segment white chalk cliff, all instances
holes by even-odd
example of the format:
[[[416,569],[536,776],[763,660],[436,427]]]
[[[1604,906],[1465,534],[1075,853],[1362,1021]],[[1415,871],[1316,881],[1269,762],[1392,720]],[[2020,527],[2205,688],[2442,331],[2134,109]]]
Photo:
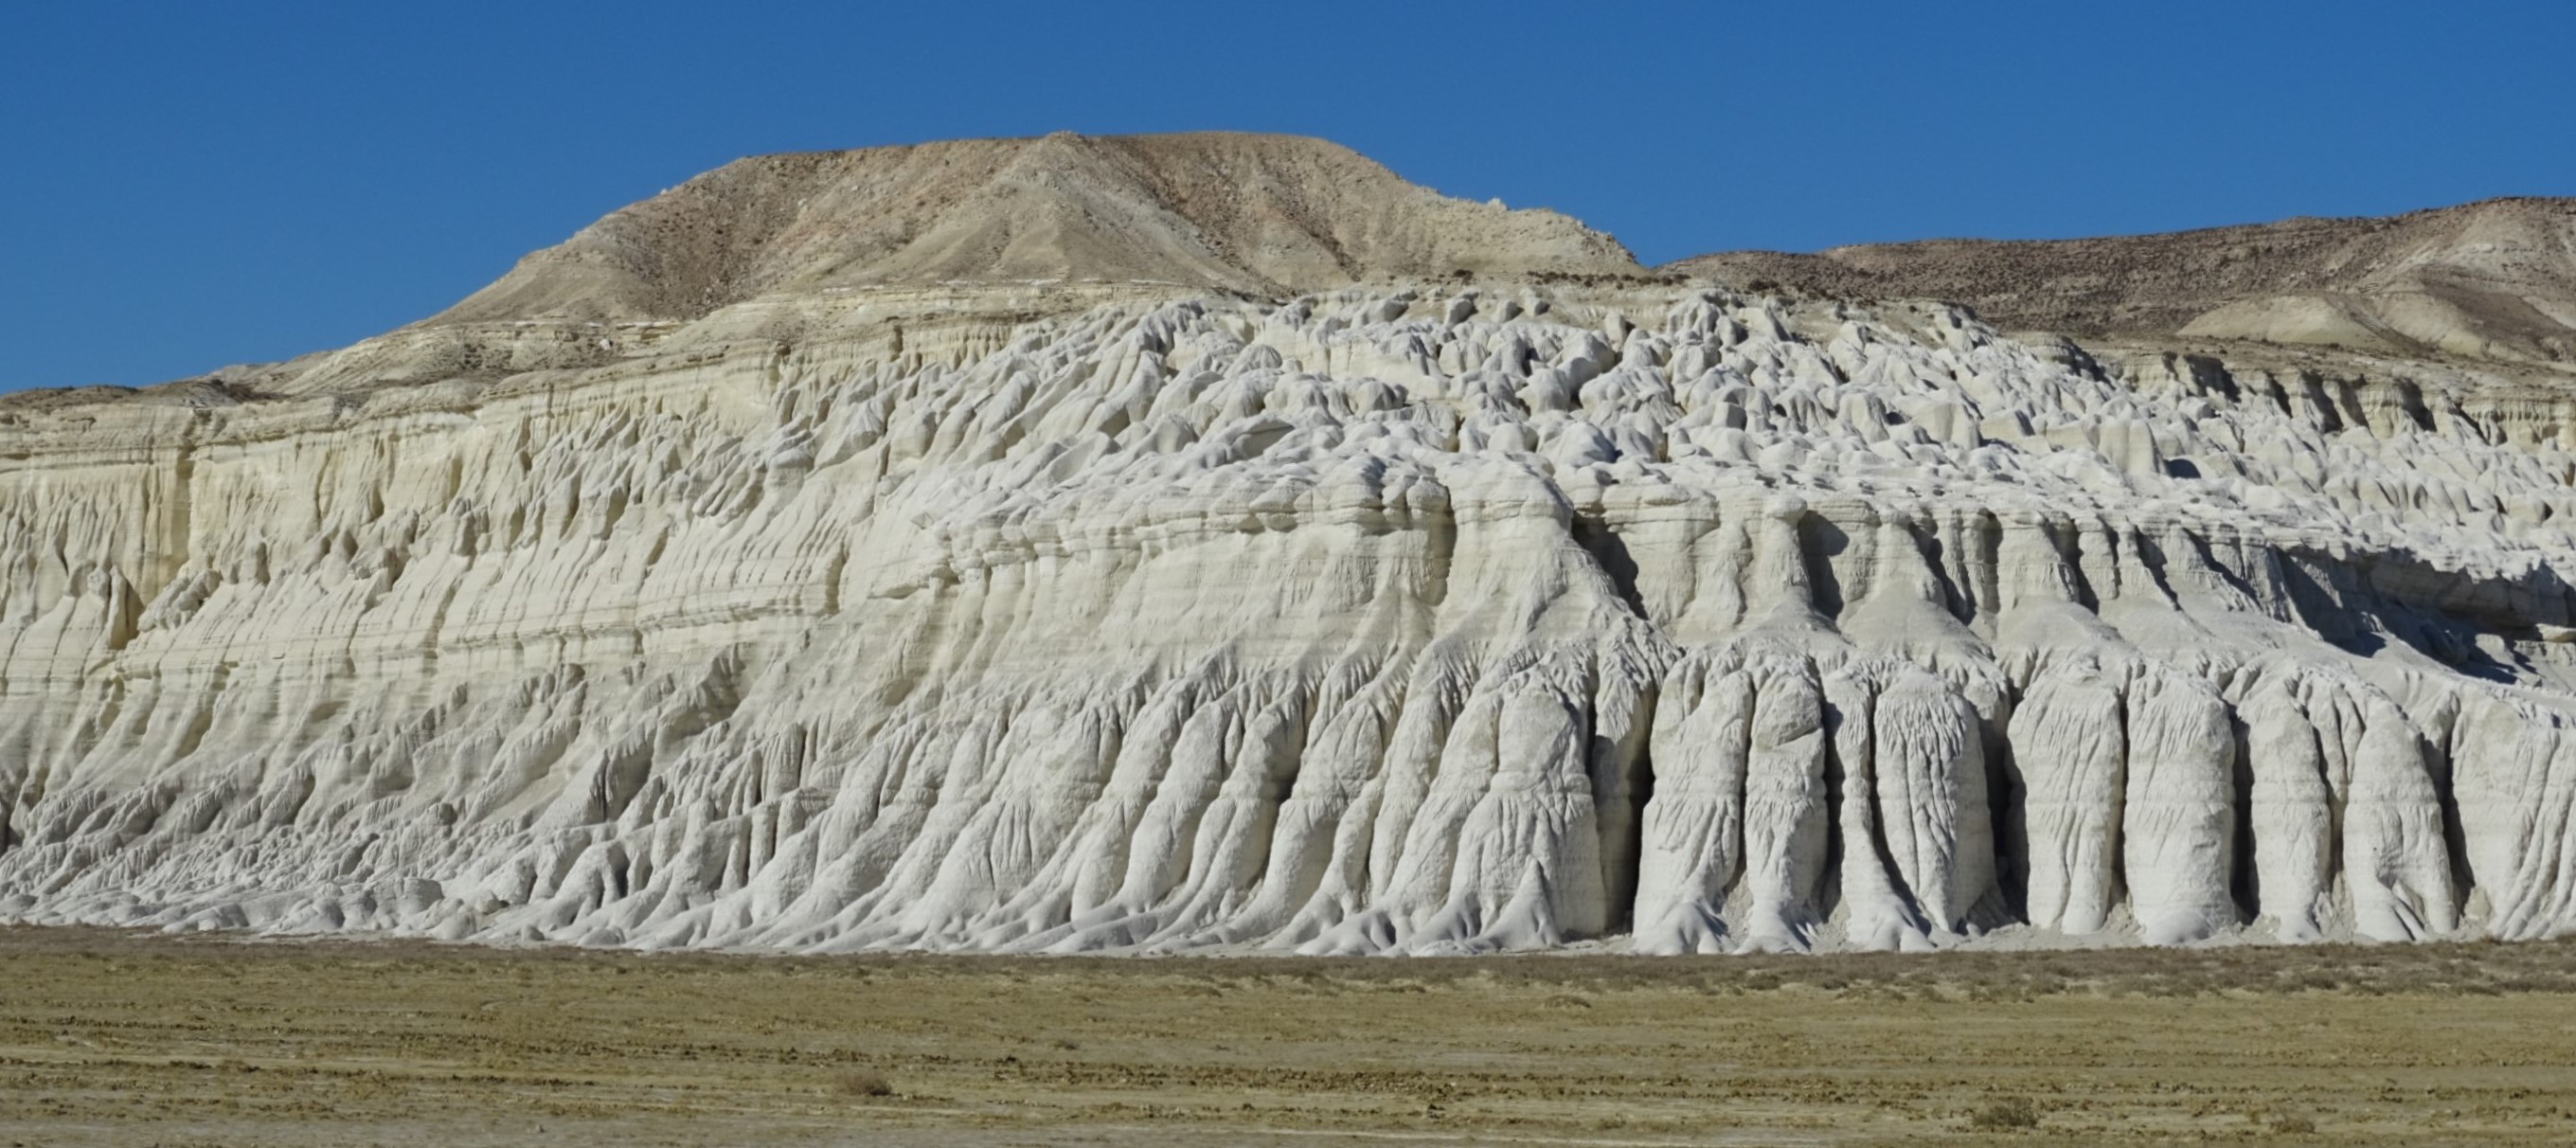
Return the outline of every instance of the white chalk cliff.
[[[2551,935],[2576,925],[2576,385],[2540,366],[2347,355],[2324,363],[2014,341],[1949,304],[1764,297],[1643,271],[1614,242],[1561,216],[1443,199],[1329,144],[1239,136],[991,141],[745,161],[610,217],[442,316],[339,352],[128,395],[19,396],[0,411],[0,920],[791,950],[1466,952],[1603,940],[1655,953],[2032,943]]]

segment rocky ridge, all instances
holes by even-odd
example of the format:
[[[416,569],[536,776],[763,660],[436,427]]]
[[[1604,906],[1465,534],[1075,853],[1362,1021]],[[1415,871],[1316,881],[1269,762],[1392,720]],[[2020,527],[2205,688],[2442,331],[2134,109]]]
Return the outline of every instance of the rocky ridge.
[[[1668,269],[1732,285],[1889,298],[1941,298],[1973,305],[1983,318],[2007,329],[2129,339],[2235,341],[2346,349],[2374,354],[2576,369],[2576,200],[2525,197],[2496,200],[2382,218],[2310,218],[2166,234],[2049,241],[1945,240],[1841,247],[1810,255],[1755,251],[1719,253],[1680,261]]]
[[[610,218],[438,318],[346,351],[115,401],[15,402],[0,418],[0,919],[304,932],[364,929],[478,940],[813,950],[1462,952],[1600,942],[1649,952],[2550,935],[2576,924],[2575,600],[2576,416],[2564,394],[2480,362],[2346,358],[2320,369],[2009,338],[1958,305],[1771,295],[1656,278],[1576,223],[1360,183],[1341,149],[1244,137],[1048,140],[748,161]],[[1206,206],[1250,170],[1279,186]]]

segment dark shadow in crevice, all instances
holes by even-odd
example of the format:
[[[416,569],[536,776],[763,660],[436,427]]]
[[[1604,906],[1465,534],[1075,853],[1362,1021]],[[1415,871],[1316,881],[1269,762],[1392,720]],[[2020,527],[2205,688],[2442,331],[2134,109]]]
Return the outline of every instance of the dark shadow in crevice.
[[[1808,578],[1811,606],[1815,613],[1827,619],[1838,619],[1845,605],[1841,584],[1832,561],[1850,550],[1850,537],[1838,526],[1821,515],[1809,513],[1801,517],[1797,524],[1798,549]]]
[[[2027,821],[2028,789],[2007,737],[1986,735],[1991,732],[1980,724],[1980,736],[1984,736],[1990,823],[1995,841],[1997,891],[2007,912],[2018,922],[2028,921],[2029,835]]]
[[[2253,775],[2250,758],[2250,730],[2238,707],[2229,706],[2228,713],[2234,743],[2231,779],[2233,794],[2233,829],[2229,889],[2240,923],[2254,918],[2261,903],[2261,894],[2257,856],[2258,844],[2254,831],[2252,812]]]
[[[1604,522],[1597,518],[1578,515],[1571,520],[1571,535],[1609,578],[1620,598],[1638,618],[1647,618],[1647,612],[1638,588],[1638,569],[1623,540]]]

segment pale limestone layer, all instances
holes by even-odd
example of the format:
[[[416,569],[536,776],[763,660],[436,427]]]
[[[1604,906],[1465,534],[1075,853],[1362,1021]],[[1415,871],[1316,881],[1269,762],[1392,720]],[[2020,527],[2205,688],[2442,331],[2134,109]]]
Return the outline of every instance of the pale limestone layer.
[[[2475,375],[2281,382],[2202,361],[2141,360],[2116,377],[1931,306],[1862,310],[1689,289],[1351,289],[1285,303],[1105,285],[888,290],[723,308],[597,368],[200,410],[135,402],[16,413],[0,431],[0,920],[772,949],[1479,951],[1608,938],[1651,952],[2264,938],[2542,937],[2576,925],[2576,753],[2568,649],[2576,462],[2547,403],[2499,409]],[[758,334],[792,309],[799,342]]]

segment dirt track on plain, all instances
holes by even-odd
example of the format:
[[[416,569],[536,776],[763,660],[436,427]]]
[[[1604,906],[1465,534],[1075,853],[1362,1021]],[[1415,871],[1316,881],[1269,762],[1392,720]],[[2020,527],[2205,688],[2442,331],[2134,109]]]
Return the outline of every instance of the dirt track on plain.
[[[2576,1136],[2576,944],[1698,959],[1561,956],[1444,960],[788,958],[170,938],[89,930],[0,929],[0,1145],[674,1144],[1707,1144],[1953,1142],[2565,1143]]]

